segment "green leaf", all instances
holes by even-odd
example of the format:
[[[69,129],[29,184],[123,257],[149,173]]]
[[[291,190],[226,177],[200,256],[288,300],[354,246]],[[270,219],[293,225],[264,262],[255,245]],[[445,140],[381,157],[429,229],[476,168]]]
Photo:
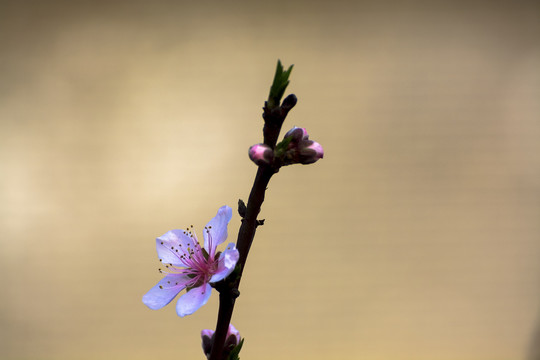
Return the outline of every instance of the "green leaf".
[[[275,74],[273,82],[271,87],[267,105],[271,109],[277,107],[280,103],[286,89],[289,83],[289,77],[294,65],[291,65],[285,72],[282,64],[280,60],[278,60]]]
[[[240,360],[239,355],[240,352],[244,342],[244,338],[242,338],[238,345],[232,350],[227,359],[228,360]]]

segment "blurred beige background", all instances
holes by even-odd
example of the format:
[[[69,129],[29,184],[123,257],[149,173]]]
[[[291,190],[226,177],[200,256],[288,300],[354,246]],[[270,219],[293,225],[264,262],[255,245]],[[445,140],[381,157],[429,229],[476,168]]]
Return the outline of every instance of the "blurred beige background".
[[[193,224],[199,232],[220,206],[247,198],[256,169],[247,156],[248,146],[261,141],[261,112],[278,58],[295,66],[289,90],[300,98],[284,127],[303,126],[326,150],[325,158],[316,165],[285,167],[271,182],[261,216],[267,223],[259,229],[248,263],[233,321],[246,340],[241,359],[374,359],[455,360],[540,359],[540,6],[538,2],[304,1],[244,2],[130,1],[0,1],[0,343],[0,359],[201,359],[199,330],[215,327],[217,296],[190,318],[177,318],[173,305],[154,312],[142,305],[141,296],[160,279],[154,239],[169,230]],[[235,242],[240,219],[235,213],[228,232]]]

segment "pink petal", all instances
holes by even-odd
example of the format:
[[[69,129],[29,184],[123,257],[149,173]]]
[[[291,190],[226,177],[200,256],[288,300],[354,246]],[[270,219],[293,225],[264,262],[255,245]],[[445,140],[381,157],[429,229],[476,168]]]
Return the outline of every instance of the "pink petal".
[[[176,266],[184,266],[182,261],[180,259],[180,255],[184,254],[189,246],[191,249],[195,249],[194,240],[183,230],[171,230],[156,239],[156,247],[159,259],[166,264],[172,264]]]
[[[178,316],[183,317],[192,314],[207,302],[211,294],[211,287],[207,282],[201,286],[190,290],[186,293],[180,297],[177,303],[176,309]]]
[[[218,211],[216,216],[208,222],[203,232],[204,242],[204,247],[209,254],[215,254],[215,250],[217,246],[225,241],[228,235],[227,230],[228,224],[232,217],[232,209],[227,206],[222,206]],[[211,236],[211,244],[209,242]]]
[[[185,288],[185,284],[190,280],[187,276],[180,274],[167,274],[161,281],[143,296],[142,300],[145,305],[154,310],[160,309],[172,301],[172,300],[179,292]]]
[[[217,282],[227,277],[234,269],[239,258],[239,252],[235,247],[235,243],[230,243],[227,248],[220,256],[218,262],[218,266],[217,270],[211,278],[210,281],[212,283]]]

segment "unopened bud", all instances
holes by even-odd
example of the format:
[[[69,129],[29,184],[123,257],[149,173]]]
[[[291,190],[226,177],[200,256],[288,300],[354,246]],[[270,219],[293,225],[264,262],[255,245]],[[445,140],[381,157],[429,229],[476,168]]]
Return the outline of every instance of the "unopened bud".
[[[310,164],[315,162],[324,157],[324,150],[320,144],[316,142],[311,140],[307,140],[302,142],[299,148],[299,155],[300,153],[299,162],[302,164]]]
[[[276,159],[275,162],[281,166],[283,166],[300,163],[301,164],[310,164],[315,162],[324,157],[324,150],[320,144],[309,139],[308,133],[305,128],[294,127],[285,134],[283,141],[277,144],[275,154]]]
[[[255,164],[260,165],[269,165],[273,160],[274,155],[272,149],[268,146],[264,144],[255,144],[249,148],[248,153],[250,158]]]
[[[241,341],[241,337],[239,331],[230,323],[229,326],[223,350],[224,358],[227,358],[230,353]],[[202,345],[203,351],[209,360],[212,349],[214,338],[214,331],[212,330],[206,329],[201,331]]]
[[[203,351],[207,358],[209,358],[212,349],[214,332],[215,331],[206,329],[201,331],[202,345]]]
[[[227,338],[224,346],[226,350],[227,349],[231,349],[233,348],[240,343],[241,337],[239,331],[231,324],[229,324],[229,326],[227,334]]]
[[[297,143],[301,141],[302,140],[307,140],[308,138],[308,134],[305,128],[300,128],[295,126],[291,129],[285,134],[284,138],[292,137],[291,143]]]

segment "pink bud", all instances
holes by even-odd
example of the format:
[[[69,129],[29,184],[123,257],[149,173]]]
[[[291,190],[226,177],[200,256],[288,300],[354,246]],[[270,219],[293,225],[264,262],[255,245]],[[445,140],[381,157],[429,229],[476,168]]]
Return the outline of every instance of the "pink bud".
[[[250,158],[255,164],[260,165],[269,165],[273,160],[274,155],[272,149],[268,146],[264,144],[255,144],[249,148],[248,153]]]
[[[291,129],[285,134],[284,138],[293,137],[292,141],[295,142],[299,142],[302,140],[307,140],[308,138],[308,134],[305,128],[300,128],[295,126]]]
[[[224,346],[224,355],[228,356],[232,349],[240,343],[241,337],[239,331],[231,324],[230,324],[227,332],[226,339]],[[212,348],[215,331],[206,329],[201,331],[202,343],[202,347],[205,354],[209,359]]]
[[[212,349],[214,332],[215,331],[206,329],[201,331],[202,345],[203,351],[207,357],[208,359],[209,357]]]
[[[234,344],[236,345],[240,342],[241,338],[239,331],[231,324],[229,324],[229,326],[227,334],[227,339],[229,339],[232,335],[234,339]]]
[[[300,163],[305,164],[310,164],[315,162],[324,157],[324,151],[321,145],[314,141],[308,140],[303,142],[300,146]]]

